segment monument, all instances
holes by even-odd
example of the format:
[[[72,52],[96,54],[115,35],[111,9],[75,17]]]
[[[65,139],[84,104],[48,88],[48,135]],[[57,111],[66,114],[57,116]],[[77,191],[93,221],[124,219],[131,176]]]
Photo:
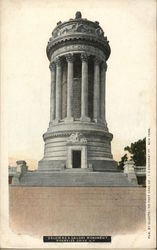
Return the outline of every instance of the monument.
[[[106,74],[107,66],[106,62],[110,55],[110,48],[108,40],[103,31],[98,22],[93,22],[83,18],[80,12],[77,12],[75,18],[63,23],[59,22],[53,31],[52,36],[49,40],[47,47],[47,55],[50,62],[51,80],[51,96],[50,121],[48,130],[44,135],[45,146],[44,157],[39,163],[39,170],[55,170],[60,169],[63,165],[66,169],[75,168],[87,169],[91,168],[95,171],[110,171],[116,169],[116,163],[113,159],[111,152],[111,145],[112,135],[108,130],[106,120],[106,105],[105,101],[106,89]]]
[[[13,178],[13,184],[17,185],[58,186],[123,186],[136,185],[129,182],[122,172],[117,171],[117,163],[113,159],[111,151],[111,143],[113,136],[109,131],[106,120],[106,80],[107,62],[111,51],[108,40],[98,22],[90,21],[82,17],[81,12],[76,12],[75,18],[65,22],[58,22],[47,45],[47,56],[50,62],[51,82],[50,109],[50,120],[48,130],[43,136],[45,144],[44,157],[40,160],[36,171],[19,171],[15,174],[16,178]],[[26,169],[26,162],[24,165]]]

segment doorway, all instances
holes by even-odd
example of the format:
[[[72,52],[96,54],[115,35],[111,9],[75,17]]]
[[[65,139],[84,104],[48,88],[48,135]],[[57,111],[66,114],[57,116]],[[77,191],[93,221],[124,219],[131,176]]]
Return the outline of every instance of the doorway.
[[[81,150],[73,150],[72,153],[72,167],[75,168],[81,168]]]

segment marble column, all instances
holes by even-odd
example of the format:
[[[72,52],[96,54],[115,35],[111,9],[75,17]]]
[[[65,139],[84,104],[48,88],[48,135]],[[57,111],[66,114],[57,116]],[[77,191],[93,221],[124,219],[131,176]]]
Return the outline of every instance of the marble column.
[[[96,122],[98,122],[100,119],[100,60],[97,58],[95,58],[94,61],[94,88],[93,105],[93,117]]]
[[[56,61],[56,121],[57,121],[61,120],[62,104],[62,100],[61,85],[62,77],[62,73],[61,58],[57,58]]]
[[[50,102],[50,123],[52,123],[55,119],[55,93],[56,77],[56,67],[54,62],[51,62],[49,67],[51,72],[51,87]]]
[[[73,56],[72,54],[68,54],[67,56],[66,54],[66,59],[68,64],[67,71],[67,120],[73,120],[72,108],[73,88]]]
[[[88,121],[90,121],[90,118],[88,116],[88,58],[87,54],[83,53],[81,54],[82,66],[82,80],[81,85],[82,83],[81,88],[81,120]]]
[[[107,66],[106,62],[103,62],[101,66],[101,98],[100,96],[101,102],[101,117],[102,123],[106,123],[106,111],[105,113],[106,107],[106,74]]]

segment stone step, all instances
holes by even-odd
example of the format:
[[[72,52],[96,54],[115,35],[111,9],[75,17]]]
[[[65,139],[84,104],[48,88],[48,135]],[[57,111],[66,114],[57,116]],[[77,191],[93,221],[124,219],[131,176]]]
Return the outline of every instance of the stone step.
[[[87,172],[93,172],[93,169],[91,168],[73,168],[69,169],[65,169],[64,171],[70,173],[68,172],[77,173],[78,172],[79,173],[84,172],[82,173]]]
[[[57,172],[43,172],[36,171],[32,172],[27,172],[20,180],[20,185],[29,186],[55,186],[53,187],[62,186],[133,186],[133,184],[130,184],[128,180],[124,175],[123,173],[118,173],[98,172],[69,172],[65,171]]]

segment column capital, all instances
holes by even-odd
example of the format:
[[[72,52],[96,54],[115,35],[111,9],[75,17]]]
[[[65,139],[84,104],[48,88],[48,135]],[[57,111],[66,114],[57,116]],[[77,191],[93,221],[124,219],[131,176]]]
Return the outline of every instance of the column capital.
[[[61,57],[57,57],[55,61],[55,62],[57,66],[61,66],[62,60],[62,58]]]
[[[98,57],[95,57],[94,60],[95,65],[100,65],[101,61]]]
[[[56,67],[55,62],[51,62],[49,66],[50,70],[53,71],[54,71]]]
[[[82,63],[83,61],[88,62],[88,58],[89,56],[85,53],[81,53],[81,57]]]
[[[101,66],[103,70],[104,69],[106,72],[107,70],[107,64],[104,60]]]
[[[67,62],[73,62],[74,58],[73,54],[72,53],[68,53],[70,54],[65,55]]]

